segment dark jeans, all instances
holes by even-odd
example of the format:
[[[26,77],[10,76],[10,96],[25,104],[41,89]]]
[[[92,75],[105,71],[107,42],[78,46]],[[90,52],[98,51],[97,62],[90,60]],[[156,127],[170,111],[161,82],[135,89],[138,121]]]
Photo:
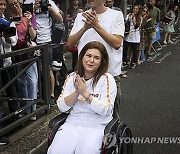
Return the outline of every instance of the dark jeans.
[[[133,56],[132,61],[133,63],[137,63],[138,51],[138,44],[140,43],[135,43],[124,41],[123,48],[123,62],[128,62],[127,56],[129,47],[131,50],[132,48]]]
[[[115,81],[117,86],[117,94],[114,104],[113,118],[120,118],[120,103],[121,95],[120,80],[120,76],[114,76]]]
[[[10,68],[12,69],[5,70],[1,72],[2,85],[6,85],[15,75],[14,70],[14,68]],[[7,98],[8,97],[17,97],[17,90],[15,84],[15,82],[14,82],[5,90]],[[18,101],[10,100],[8,102],[9,110],[11,113],[17,111],[19,107],[18,106]]]

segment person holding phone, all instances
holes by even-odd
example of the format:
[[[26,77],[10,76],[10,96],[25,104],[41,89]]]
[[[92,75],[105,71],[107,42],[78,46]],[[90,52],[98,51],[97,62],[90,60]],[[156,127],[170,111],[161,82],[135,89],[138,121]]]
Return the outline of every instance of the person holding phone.
[[[21,19],[20,21],[15,22],[17,30],[18,37],[18,41],[16,45],[16,46],[13,47],[13,50],[17,50],[21,49],[26,48],[31,45],[31,41],[29,40],[34,40],[36,36],[36,32],[37,26],[35,19],[35,16],[28,11],[27,12],[23,14],[22,10],[21,5],[18,0],[8,0],[11,12],[11,16],[14,17],[18,16],[22,18]],[[17,81],[19,96],[21,98],[26,98],[33,99],[33,100],[37,99],[37,87],[38,81],[37,64],[33,63],[26,71],[24,74],[18,77]],[[31,113],[36,110],[36,104],[35,104],[21,112],[19,116],[21,117]],[[16,57],[15,60],[16,62],[25,60],[27,59],[27,55],[23,54]],[[20,101],[20,107],[23,107],[30,104],[34,102],[35,101]],[[17,67],[17,73],[21,71],[24,67],[24,65],[21,65]],[[36,120],[36,116],[35,116],[30,119],[32,120]]]
[[[27,0],[23,3],[26,4],[33,3],[34,5],[34,10],[36,18],[37,26],[37,36],[36,40],[37,44],[42,44],[47,43],[48,45],[49,62],[50,70],[50,83],[51,87],[50,91],[51,99],[51,105],[53,105],[55,104],[54,91],[55,80],[52,69],[52,61],[53,63],[52,54],[52,45],[51,47],[52,39],[51,37],[52,33],[52,18],[59,22],[63,22],[63,19],[59,9],[56,5],[52,0],[46,0],[42,2],[41,0]]]

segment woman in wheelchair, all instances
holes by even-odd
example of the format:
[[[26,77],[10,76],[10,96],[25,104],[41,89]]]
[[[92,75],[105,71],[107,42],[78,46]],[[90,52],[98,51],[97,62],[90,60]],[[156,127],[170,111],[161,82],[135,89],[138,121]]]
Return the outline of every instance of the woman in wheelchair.
[[[104,135],[104,130],[106,126],[112,119],[114,103],[117,91],[115,80],[111,74],[107,73],[109,60],[108,54],[106,49],[103,44],[95,41],[86,44],[83,48],[80,53],[76,71],[68,75],[64,84],[63,89],[57,101],[57,105],[60,111],[65,112],[71,109],[70,113],[67,118],[65,123],[59,128],[48,150],[47,154],[100,154]]]

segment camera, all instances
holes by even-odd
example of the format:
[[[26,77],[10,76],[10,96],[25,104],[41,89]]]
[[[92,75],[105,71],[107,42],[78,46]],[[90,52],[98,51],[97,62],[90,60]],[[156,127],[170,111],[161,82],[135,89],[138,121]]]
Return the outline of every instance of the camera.
[[[47,12],[48,10],[48,6],[51,6],[48,0],[41,0],[40,3],[41,12]]]
[[[9,37],[17,35],[16,34],[16,28],[14,27],[10,27],[11,22],[14,21],[20,21],[21,17],[10,17],[7,19],[6,19],[2,17],[0,17],[0,34],[4,33],[3,34],[3,36]]]

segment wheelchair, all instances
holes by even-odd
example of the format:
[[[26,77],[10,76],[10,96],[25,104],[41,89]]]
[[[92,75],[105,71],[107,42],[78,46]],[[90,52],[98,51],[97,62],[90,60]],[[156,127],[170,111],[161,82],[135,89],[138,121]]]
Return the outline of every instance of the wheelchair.
[[[120,122],[120,120],[116,118],[113,118],[107,125],[105,128],[104,133],[104,140],[102,144],[102,150],[101,154],[132,154],[132,150],[133,150],[131,142],[125,143],[123,139],[127,137],[130,138],[132,137],[131,131],[128,127],[124,122]],[[50,146],[53,140],[56,133],[61,125],[63,125],[69,113],[62,113],[52,119],[49,123],[49,125],[48,125],[51,130],[49,133],[48,140],[48,147]]]

